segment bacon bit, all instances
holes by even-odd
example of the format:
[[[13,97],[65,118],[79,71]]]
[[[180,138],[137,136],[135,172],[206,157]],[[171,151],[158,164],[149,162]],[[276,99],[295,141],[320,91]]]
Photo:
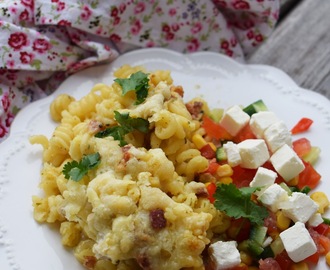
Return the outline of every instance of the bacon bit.
[[[196,101],[192,103],[187,103],[186,106],[187,109],[191,115],[192,115],[193,119],[197,119],[201,116],[200,115],[202,112],[203,103],[199,101]]]
[[[166,227],[167,220],[166,219],[164,215],[164,211],[161,209],[153,209],[155,210],[151,210],[149,215],[151,223],[151,226],[155,229],[161,229],[165,227]]]
[[[171,92],[175,92],[178,93],[182,98],[184,95],[184,91],[182,86],[171,86],[170,89]]]
[[[208,193],[206,188],[201,188],[203,187],[199,188],[198,191],[197,189],[195,193],[197,197],[202,198],[206,198],[208,197]]]
[[[99,123],[101,122],[95,120],[91,120],[88,125],[89,131],[92,133],[96,133],[100,131],[101,129],[102,123]]]
[[[149,260],[146,254],[138,254],[137,258],[136,259],[137,262],[141,268],[147,270],[151,269],[150,261]]]
[[[96,264],[97,260],[95,256],[84,256],[84,260],[83,264],[86,268],[90,269],[94,269],[94,268]]]
[[[131,155],[128,151],[130,150],[131,146],[127,145],[126,144],[123,148],[122,146],[122,150],[123,154],[124,154],[123,159],[125,163],[130,159]]]

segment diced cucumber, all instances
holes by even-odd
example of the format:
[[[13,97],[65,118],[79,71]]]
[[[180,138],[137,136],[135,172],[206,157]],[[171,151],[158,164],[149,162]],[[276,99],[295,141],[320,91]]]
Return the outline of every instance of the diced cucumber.
[[[263,245],[267,232],[267,227],[263,226],[253,226],[250,232],[250,239],[255,241],[256,242],[261,246]]]
[[[243,107],[243,111],[250,115],[250,116],[255,113],[262,111],[268,111],[268,109],[266,105],[264,103],[262,99],[256,101],[244,108]]]
[[[263,253],[264,249],[261,245],[254,240],[253,239],[249,239],[247,240],[248,246],[248,252],[249,252],[254,255],[257,256],[258,256]]]
[[[219,108],[214,108],[216,109],[212,109],[210,112],[210,118],[217,123],[221,120],[224,110],[225,109]]]
[[[270,245],[271,248],[274,254],[274,258],[275,257],[279,254],[284,250],[284,246],[280,237],[277,237]]]
[[[292,190],[290,188],[286,183],[283,182],[279,184],[286,192],[287,190],[288,195],[291,195],[292,194]]]
[[[310,151],[305,155],[301,158],[306,162],[308,162],[312,164],[313,165],[315,164],[319,157],[320,151],[321,151],[319,147],[312,146]]]
[[[222,147],[218,147],[216,151],[216,159],[219,163],[219,161],[223,161],[227,159],[227,157],[226,153],[224,149],[224,147],[220,146]]]

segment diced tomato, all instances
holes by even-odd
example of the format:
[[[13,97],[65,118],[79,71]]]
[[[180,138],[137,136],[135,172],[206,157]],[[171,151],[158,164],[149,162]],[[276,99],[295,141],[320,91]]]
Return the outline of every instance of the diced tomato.
[[[314,254],[306,258],[304,261],[307,262],[315,264],[317,264],[319,260],[320,254],[317,252],[314,253]]]
[[[308,186],[312,189],[313,189],[319,184],[321,177],[321,176],[314,168],[310,163],[302,161],[304,162],[305,168],[299,175],[298,188],[301,189],[306,186]]]
[[[239,218],[237,219],[232,219],[230,228],[229,229],[227,232],[228,236],[232,239],[238,241],[236,242],[241,242],[249,238],[250,234],[251,224],[249,220],[245,218]]]
[[[232,137],[220,124],[216,123],[211,119],[205,115],[203,117],[202,128],[204,128],[207,135],[212,138],[215,139],[232,140]]]
[[[214,204],[215,198],[213,196],[216,190],[216,184],[212,182],[213,183],[208,183],[206,186],[206,188],[208,192],[208,198],[212,204],[213,202]]]
[[[232,168],[233,170],[233,175],[231,176],[233,180],[233,182],[238,188],[245,187],[249,186],[249,184],[252,180],[255,175],[256,171],[256,169],[246,169],[239,166],[236,166]]]
[[[293,262],[289,257],[286,251],[285,250],[279,254],[275,257],[275,259],[279,264],[280,265],[282,270],[289,270],[290,268],[293,264]]]
[[[330,250],[330,239],[327,237],[323,235],[320,235],[319,239],[319,243],[321,247],[322,245],[322,251],[324,251],[320,254],[324,255],[327,254]]]
[[[267,227],[267,232],[270,236],[271,235],[278,233],[277,222],[275,213],[271,212],[269,212],[269,216],[264,219],[264,226]]]
[[[216,157],[216,154],[212,147],[211,148],[210,144],[207,144],[200,149],[201,155],[208,159],[212,159]]]
[[[303,118],[298,121],[298,123],[291,129],[291,133],[294,134],[296,134],[307,131],[309,129],[313,122],[314,121],[308,118]]]
[[[247,139],[255,139],[256,137],[253,133],[250,127],[250,125],[246,125],[234,138],[233,141],[237,143],[241,142]]]
[[[311,149],[311,144],[309,140],[305,138],[300,138],[300,139],[293,141],[293,145],[292,143],[293,149],[297,154],[300,157],[304,156],[304,155],[309,153]]]
[[[317,251],[320,255],[324,255],[330,251],[330,239],[326,236],[320,234],[315,230],[313,228],[309,228],[308,230],[317,247]]]
[[[312,228],[320,234],[323,235],[327,236],[330,232],[330,226],[324,223],[322,223],[316,227]]]
[[[217,172],[217,170],[220,165],[221,164],[219,164],[215,161],[211,160],[209,163],[209,165],[205,172],[205,173],[209,173],[213,175]]]
[[[259,260],[259,269],[262,270],[282,270],[282,269],[280,265],[277,261],[272,258],[267,258],[263,260]]]

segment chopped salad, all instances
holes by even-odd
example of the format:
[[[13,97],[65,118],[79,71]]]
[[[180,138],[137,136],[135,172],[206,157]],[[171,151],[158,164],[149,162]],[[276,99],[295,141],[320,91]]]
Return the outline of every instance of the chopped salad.
[[[273,112],[269,111],[261,99],[245,107],[236,105],[224,110],[219,109],[209,110],[206,104],[201,101],[193,101],[187,104],[187,107],[195,117],[200,119],[205,134],[195,134],[193,140],[203,156],[209,159],[209,167],[199,178],[206,183],[209,199],[217,209],[225,212],[231,219],[231,223],[225,234],[221,236],[219,241],[214,241],[209,248],[209,257],[206,264],[206,269],[229,269],[233,270],[256,269],[308,269],[319,262],[320,257],[324,256],[329,268],[330,262],[330,234],[329,219],[323,216],[330,203],[326,194],[320,191],[313,191],[319,184],[321,176],[314,167],[320,154],[320,149],[312,145],[306,136],[295,140],[292,135],[303,134],[309,130],[313,123],[311,119],[304,117],[290,130]]]

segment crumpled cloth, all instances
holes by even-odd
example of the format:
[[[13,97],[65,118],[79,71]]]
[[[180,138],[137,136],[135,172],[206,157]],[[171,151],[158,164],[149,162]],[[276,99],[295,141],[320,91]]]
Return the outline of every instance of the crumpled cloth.
[[[190,53],[204,50],[222,53],[242,62],[247,55],[252,53],[271,33],[278,19],[279,11],[279,0],[147,0],[143,1],[129,0],[1,0],[0,5],[0,63],[0,142],[7,137],[12,121],[19,110],[31,102],[51,94],[66,77],[78,71],[97,64],[113,61],[121,54],[134,49],[149,47],[162,47],[185,53]]]

